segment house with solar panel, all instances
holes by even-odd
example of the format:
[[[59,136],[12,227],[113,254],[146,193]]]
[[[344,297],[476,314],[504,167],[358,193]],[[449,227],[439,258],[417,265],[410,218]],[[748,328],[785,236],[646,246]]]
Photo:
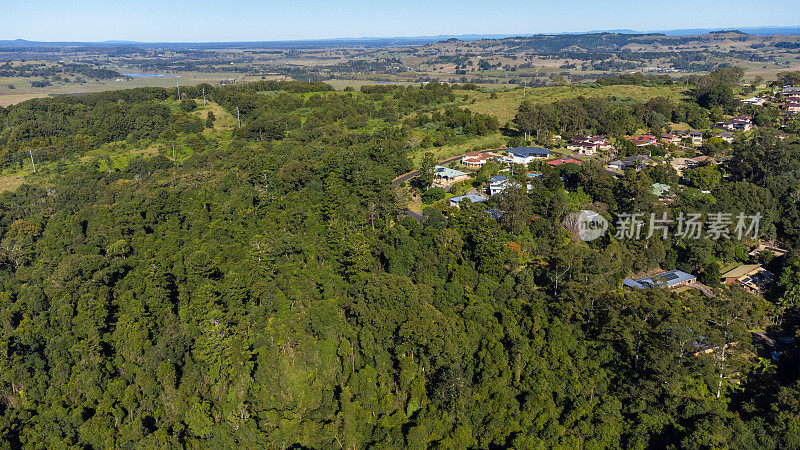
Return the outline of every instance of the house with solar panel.
[[[733,285],[738,286],[747,291],[754,294],[761,294],[773,280],[773,274],[759,264],[750,264],[748,265],[741,265],[721,275],[722,282],[727,285]]]
[[[436,165],[434,173],[434,180],[433,185],[439,187],[446,188],[457,182],[467,179],[469,174],[461,171],[446,167]]]
[[[650,277],[638,280],[634,280],[626,277],[623,281],[623,286],[641,289],[647,289],[657,287],[672,289],[682,286],[695,284],[697,281],[696,276],[676,269],[669,271]]]
[[[538,159],[546,159],[550,156],[550,152],[548,149],[541,147],[518,147],[505,150],[508,155],[499,158],[499,161],[508,164],[522,164],[526,165]]]

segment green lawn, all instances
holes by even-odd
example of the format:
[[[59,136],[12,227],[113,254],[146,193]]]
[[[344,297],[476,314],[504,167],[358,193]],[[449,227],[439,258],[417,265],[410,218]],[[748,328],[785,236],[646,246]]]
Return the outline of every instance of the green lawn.
[[[479,137],[475,137],[461,143],[447,145],[440,147],[433,147],[425,149],[421,148],[416,148],[410,156],[414,163],[415,167],[421,162],[423,155],[427,152],[432,152],[436,157],[440,161],[472,151],[498,148],[505,145],[505,140],[498,132],[493,134]]]

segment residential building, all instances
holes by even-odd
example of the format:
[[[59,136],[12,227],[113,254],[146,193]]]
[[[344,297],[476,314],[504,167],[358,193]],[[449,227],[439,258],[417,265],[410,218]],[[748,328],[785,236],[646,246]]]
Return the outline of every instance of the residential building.
[[[505,163],[524,164],[526,165],[531,162],[538,159],[547,159],[550,155],[550,150],[540,147],[519,147],[505,150],[509,155],[499,158],[500,161]]]
[[[547,164],[553,166],[558,166],[564,164],[571,164],[569,163],[578,164],[583,164],[583,161],[575,158],[569,157],[568,158],[564,158],[555,160],[547,161]]]
[[[484,196],[476,194],[468,194],[460,196],[450,198],[449,201],[450,206],[460,207],[461,201],[468,200],[472,203],[477,203],[486,201],[488,198]]]
[[[786,255],[788,252],[788,250],[779,248],[775,246],[759,242],[759,243],[748,255],[755,259],[759,254],[764,251],[772,253],[774,256],[779,257]]]
[[[589,156],[593,155],[597,150],[607,150],[612,148],[612,147],[603,136],[575,136],[567,146],[567,149],[577,152],[579,154]]]
[[[699,131],[693,131],[689,132],[689,138],[691,139],[692,145],[697,146],[701,146],[703,141],[703,133]]]
[[[765,104],[766,100],[766,99],[758,97],[751,97],[753,98],[746,99],[741,102],[745,105],[754,106],[761,106]]]
[[[500,175],[492,176],[488,181],[488,192],[491,197],[498,194],[505,190],[510,179],[504,176]]]
[[[667,133],[662,133],[661,137],[661,141],[664,143],[669,144],[673,144],[678,145],[682,141],[681,137],[675,134]]]
[[[683,170],[697,167],[703,164],[719,164],[715,158],[705,155],[695,157],[691,158],[674,158],[669,162],[675,170],[681,175]]]
[[[623,282],[624,286],[642,289],[646,289],[656,287],[662,287],[671,289],[696,283],[696,276],[679,270],[672,270],[651,277],[638,280],[634,280],[630,278],[625,278]]]
[[[468,174],[464,172],[446,167],[437,165],[435,168],[433,186],[448,187],[453,184],[468,178]]]
[[[638,171],[647,165],[651,165],[655,163],[653,159],[644,155],[636,155],[632,156],[628,156],[608,163],[607,168],[611,170],[624,170],[628,168],[634,168]]]
[[[787,102],[785,104],[787,112],[796,114],[800,112],[800,102]]]
[[[741,131],[748,131],[753,128],[752,117],[750,116],[741,115],[732,118],[728,120],[717,124],[716,126],[730,131],[736,130]]]
[[[476,151],[467,153],[461,160],[461,164],[467,167],[474,167],[478,168],[484,165],[494,157],[494,155],[490,153],[478,152]]]
[[[657,144],[657,141],[654,135],[640,135],[638,136],[634,136],[629,139],[638,147],[642,147]]]
[[[652,193],[660,198],[670,195],[671,191],[671,187],[669,185],[660,183],[652,183]]]
[[[723,283],[727,285],[735,285],[740,287],[753,294],[759,294],[763,292],[768,284],[772,282],[773,274],[769,271],[765,269],[759,264],[750,264],[748,265],[741,265],[727,272],[721,276]]]
[[[488,180],[488,187],[487,189],[490,196],[494,196],[503,192],[508,188],[512,186],[522,186],[523,184],[515,180],[506,177],[501,175],[498,175],[493,177]],[[533,191],[533,185],[525,184],[527,191]]]
[[[726,142],[731,143],[732,143],[734,139],[734,135],[732,132],[728,131],[721,131],[723,132],[718,133],[715,137],[719,138]]]

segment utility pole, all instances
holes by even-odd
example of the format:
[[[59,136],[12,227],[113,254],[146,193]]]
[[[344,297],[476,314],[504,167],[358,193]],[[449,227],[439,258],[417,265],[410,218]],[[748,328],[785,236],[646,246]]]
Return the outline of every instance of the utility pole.
[[[32,154],[32,150],[30,149],[29,148],[29,152],[31,159],[33,167],[33,172],[36,173],[36,169],[34,159]]]
[[[177,92],[177,100],[180,101],[181,99],[180,89],[179,86],[179,82],[176,82]]]
[[[241,128],[241,124],[240,117],[239,107],[237,106],[236,108],[237,112],[237,116],[238,128]]]
[[[205,95],[205,90],[203,86],[202,90],[203,100],[203,106],[207,105],[206,104]]]

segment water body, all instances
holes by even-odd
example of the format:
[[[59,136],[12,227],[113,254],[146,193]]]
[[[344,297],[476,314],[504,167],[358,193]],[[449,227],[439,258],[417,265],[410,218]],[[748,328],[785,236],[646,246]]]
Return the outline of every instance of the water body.
[[[155,78],[162,77],[179,78],[181,77],[177,75],[155,74],[142,74],[126,73],[122,73],[122,75],[129,77],[136,77]]]

